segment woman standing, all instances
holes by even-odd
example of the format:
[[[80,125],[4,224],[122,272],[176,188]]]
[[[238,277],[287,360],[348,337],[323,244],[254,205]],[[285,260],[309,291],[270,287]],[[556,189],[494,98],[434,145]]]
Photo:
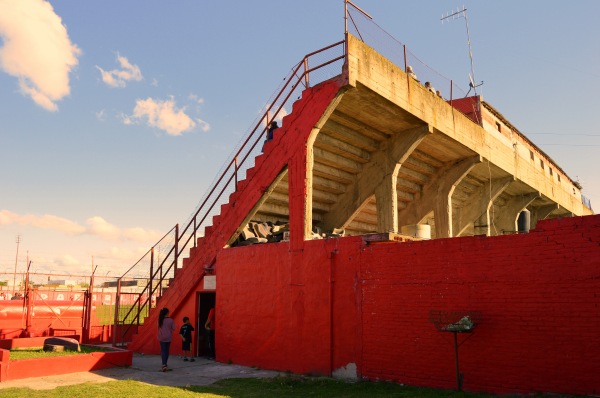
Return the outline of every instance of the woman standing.
[[[168,371],[167,364],[169,356],[170,344],[172,339],[172,335],[175,330],[174,322],[172,318],[168,317],[169,311],[167,308],[162,308],[159,313],[158,326],[158,338],[160,345],[162,364],[162,372]]]

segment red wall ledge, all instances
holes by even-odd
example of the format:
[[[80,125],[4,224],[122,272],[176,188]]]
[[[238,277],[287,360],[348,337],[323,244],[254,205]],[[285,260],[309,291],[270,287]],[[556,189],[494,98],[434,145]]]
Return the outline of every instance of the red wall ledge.
[[[26,348],[43,347],[46,340],[53,336],[48,336],[44,337],[17,338],[11,339],[0,339],[0,349],[4,349],[8,350],[16,348]],[[67,338],[71,338],[80,341],[80,335],[65,335],[58,337]]]
[[[76,354],[72,355],[47,358],[14,360],[10,360],[10,351],[4,349],[0,349],[0,382],[33,377],[38,377],[72,373],[92,371],[112,367],[123,367],[132,365],[132,351],[115,348],[110,348],[114,351],[98,352],[94,352],[87,354]]]

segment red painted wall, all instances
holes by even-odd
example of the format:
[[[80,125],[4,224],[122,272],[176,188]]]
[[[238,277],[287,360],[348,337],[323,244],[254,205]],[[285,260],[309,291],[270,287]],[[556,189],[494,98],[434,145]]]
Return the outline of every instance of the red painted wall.
[[[199,238],[197,247],[190,249],[190,257],[183,259],[183,267],[176,271],[176,277],[157,305],[157,309],[164,307],[169,308],[177,326],[181,326],[181,318],[185,316],[194,317],[197,312],[196,293],[203,290],[203,269],[211,264],[214,259],[263,195],[266,189],[286,166],[290,166],[290,179],[304,179],[304,174],[300,175],[298,167],[300,162],[304,168],[306,153],[306,142],[313,129],[344,83],[341,79],[332,79],[304,91],[301,100],[295,102],[291,113],[284,118],[282,125],[275,133],[274,139],[265,145],[263,154],[256,157],[254,166],[246,171],[246,178],[238,183],[236,192],[230,195],[228,204],[221,206],[220,215],[213,217],[213,224],[205,229],[205,237]],[[156,337],[156,330],[158,311],[153,309],[138,333],[128,346],[131,350],[148,353],[159,353],[159,347]],[[297,199],[304,200],[304,184],[295,184],[290,194]],[[291,235],[294,242],[301,233],[301,226],[294,222]],[[172,353],[181,353],[181,344],[172,344]],[[299,213],[290,210],[291,217],[303,219],[303,212]],[[302,243],[302,236],[298,242]]]
[[[94,352],[87,354],[82,354],[44,358],[14,360],[10,360],[10,351],[6,350],[0,349],[0,382],[26,378],[47,376],[80,372],[88,372],[117,366],[124,367],[132,365],[132,360],[133,352],[125,350],[120,350],[115,348],[114,351],[106,352]]]
[[[476,123],[480,125],[482,124],[482,117],[480,107],[480,96],[473,96],[469,97],[454,99],[451,101],[446,101],[449,103],[455,108],[462,112],[466,116],[468,117]]]
[[[203,269],[216,259],[217,360],[299,373],[338,374],[342,368],[360,378],[391,380],[408,384],[455,388],[453,334],[438,331],[428,319],[431,310],[477,310],[483,315],[474,333],[461,335],[460,361],[465,390],[483,390],[492,392],[537,391],[596,394],[599,388],[600,325],[600,274],[600,218],[596,216],[539,222],[536,230],[526,235],[445,239],[417,242],[366,244],[358,237],[304,242],[301,238],[304,219],[306,139],[344,82],[331,81],[305,92],[277,133],[230,199],[187,258],[157,307],[168,306],[177,322],[182,316],[197,312],[195,295],[203,289]],[[291,241],[227,249],[222,248],[276,176],[287,164],[289,172]],[[130,346],[131,350],[157,353],[156,330],[157,311],[153,311]],[[283,138],[290,133],[297,139]]]
[[[305,242],[301,249],[291,250],[289,243],[266,244],[225,250],[218,256],[217,297],[218,322],[217,337],[217,360],[300,373],[330,374],[343,366],[355,364],[359,377],[375,380],[392,380],[400,383],[448,388],[456,388],[453,334],[438,331],[429,320],[430,310],[475,310],[481,312],[481,320],[472,334],[459,334],[459,361],[465,390],[502,393],[538,391],[597,395],[600,391],[600,293],[600,216],[542,221],[530,234],[493,237],[469,237],[416,242],[366,244],[358,237]]]
[[[224,250],[218,258],[219,272],[217,276],[217,360],[302,373],[330,374],[330,370],[356,361],[360,330],[357,320],[359,314],[359,299],[353,284],[348,282],[356,280],[356,275],[361,238],[350,238],[306,242],[302,251],[291,251],[289,242]],[[338,258],[342,250],[345,257],[344,265]],[[337,277],[346,280],[338,284]]]
[[[46,336],[54,334],[82,334],[83,301],[59,300],[45,300],[33,300],[30,330],[31,336]],[[26,327],[26,321],[24,308],[24,302],[21,300],[5,300],[0,302],[0,339],[16,338],[20,336]],[[96,306],[92,306],[92,321],[94,325],[99,323],[96,318]]]

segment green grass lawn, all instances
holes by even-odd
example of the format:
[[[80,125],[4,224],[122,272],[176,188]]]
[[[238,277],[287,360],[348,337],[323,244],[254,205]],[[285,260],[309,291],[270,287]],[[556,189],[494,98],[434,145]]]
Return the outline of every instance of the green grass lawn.
[[[181,397],[210,398],[247,398],[304,398],[308,397],[321,398],[333,398],[337,397],[350,398],[366,397],[371,398],[410,397],[415,398],[454,397],[477,398],[482,397],[493,397],[493,395],[461,393],[453,391],[401,386],[397,384],[380,382],[370,382],[350,383],[322,378],[308,378],[297,376],[282,377],[266,379],[230,379],[222,380],[209,386],[195,387],[166,387],[150,385],[130,380],[92,384],[88,383],[84,384],[57,388],[52,390],[33,390],[26,388],[13,388],[0,390],[1,398],[56,398],[60,397],[83,398],[110,397],[170,398]],[[194,384],[192,379],[189,384]]]
[[[60,351],[45,351],[41,348],[18,349],[14,349],[10,350],[10,360],[32,359],[37,358],[46,358],[50,357],[63,356],[83,354],[87,354],[92,352],[96,352],[111,351],[111,349],[102,347],[93,346],[80,346],[81,350],[80,352],[68,350]]]

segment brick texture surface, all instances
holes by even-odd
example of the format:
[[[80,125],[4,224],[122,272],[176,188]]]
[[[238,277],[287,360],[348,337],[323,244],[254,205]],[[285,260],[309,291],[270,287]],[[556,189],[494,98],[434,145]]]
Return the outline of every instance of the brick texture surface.
[[[292,249],[289,243],[259,245],[222,251],[217,260],[219,285],[217,303],[221,316],[217,342],[221,360],[279,370],[327,375],[350,364],[356,364],[357,377],[374,380],[390,380],[405,384],[449,388],[456,388],[454,333],[440,331],[430,320],[431,311],[438,311],[479,314],[474,332],[457,334],[459,346],[459,364],[464,390],[501,393],[537,391],[578,394],[600,394],[600,258],[600,215],[539,222],[537,229],[528,234],[492,237],[469,237],[416,242],[366,244],[358,237],[304,242],[302,249]]]

